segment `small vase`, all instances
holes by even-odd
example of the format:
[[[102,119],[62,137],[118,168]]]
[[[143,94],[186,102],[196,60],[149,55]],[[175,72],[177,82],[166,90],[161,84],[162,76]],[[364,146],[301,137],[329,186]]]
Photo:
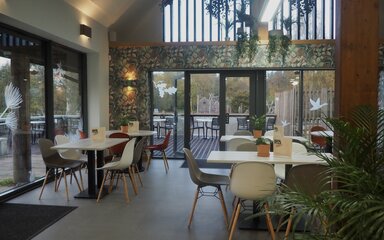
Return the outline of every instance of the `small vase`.
[[[270,153],[269,150],[270,152],[270,145],[266,144],[261,144],[257,145],[257,156],[264,157],[269,157]]]
[[[253,130],[253,134],[254,138],[260,138],[262,135],[262,130]]]
[[[120,128],[121,132],[126,133],[128,133],[128,126],[120,126]]]

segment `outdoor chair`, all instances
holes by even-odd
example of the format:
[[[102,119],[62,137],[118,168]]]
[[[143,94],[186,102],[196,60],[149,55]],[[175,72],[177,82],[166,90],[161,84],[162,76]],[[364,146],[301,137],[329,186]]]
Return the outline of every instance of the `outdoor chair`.
[[[206,126],[207,132],[208,135],[208,129],[212,130],[211,131],[211,136],[213,139],[213,131],[215,131],[215,135],[216,139],[218,137],[218,133],[220,129],[219,122],[219,118],[217,117],[213,118],[212,117],[211,125],[208,125]]]
[[[133,157],[134,153],[135,139],[132,139],[125,145],[123,153],[119,160],[110,162],[106,164],[100,168],[97,168],[97,170],[104,170],[105,172],[100,189],[98,195],[97,202],[99,202],[101,197],[104,186],[107,179],[110,180],[109,184],[109,188],[108,192],[111,192],[114,184],[114,180],[116,179],[116,186],[119,179],[122,179],[124,185],[124,189],[125,197],[127,204],[129,201],[128,188],[127,184],[126,175],[127,169],[135,194],[137,194],[137,187],[135,183],[134,175],[132,167]]]
[[[198,132],[198,137],[200,137],[200,130],[204,131],[203,132],[203,137],[205,134],[205,130],[204,125],[200,125],[199,122],[195,121],[193,116],[190,117],[191,131],[192,131],[191,134],[192,139],[194,135],[194,131],[197,130]]]
[[[42,187],[39,197],[39,201],[41,199],[43,192],[47,182],[49,175],[53,172],[55,179],[55,191],[58,191],[58,189],[61,179],[64,178],[66,193],[67,201],[69,201],[69,195],[68,186],[66,178],[66,170],[68,169],[73,175],[76,181],[79,191],[82,191],[82,187],[80,185],[77,177],[75,173],[76,170],[80,170],[83,163],[82,161],[73,160],[69,160],[63,159],[60,155],[57,150],[51,149],[54,145],[54,144],[51,140],[43,138],[39,138],[38,143],[42,157],[48,171],[46,173]],[[56,176],[56,172],[60,171],[59,179]],[[80,176],[82,179],[81,175]]]
[[[249,129],[248,122],[246,117],[237,117],[237,130],[247,130]]]
[[[191,213],[189,219],[188,228],[190,228],[194,214],[195,209],[196,205],[198,199],[204,196],[212,196],[217,198],[220,200],[224,215],[226,225],[228,228],[228,216],[224,198],[222,193],[221,186],[228,186],[229,182],[229,177],[224,175],[212,174],[202,172],[198,166],[196,161],[190,149],[183,148],[186,158],[188,166],[190,177],[193,183],[197,185]],[[212,192],[203,191],[203,188],[208,186],[214,187],[216,191]]]

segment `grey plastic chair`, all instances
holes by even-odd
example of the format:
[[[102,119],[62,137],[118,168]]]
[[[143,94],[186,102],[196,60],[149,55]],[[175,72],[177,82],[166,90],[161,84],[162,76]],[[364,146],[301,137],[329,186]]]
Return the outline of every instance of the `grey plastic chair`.
[[[226,142],[226,150],[229,151],[236,151],[238,146],[244,143],[255,143],[250,140],[245,138],[237,137],[238,138],[233,138]]]
[[[75,173],[76,170],[80,170],[83,163],[82,161],[74,160],[67,160],[61,157],[57,150],[51,149],[54,145],[52,141],[48,139],[41,138],[38,141],[39,146],[42,156],[44,162],[48,170],[45,176],[44,182],[39,197],[39,201],[41,198],[48,178],[51,171],[62,170],[60,173],[59,179],[57,179],[55,174],[55,191],[57,191],[60,183],[61,179],[64,178],[67,200],[69,200],[68,190],[68,186],[66,178],[66,174],[65,169],[69,169],[73,175],[75,179],[79,189],[79,191],[83,191],[80,185],[77,177]],[[82,182],[82,178],[80,174],[81,180]]]
[[[304,165],[297,165],[291,168],[287,176],[285,183],[289,190],[287,191],[293,191],[303,193],[308,196],[314,197],[323,191],[331,190],[330,180],[328,170],[329,170],[328,166],[319,164],[306,164]],[[285,235],[287,240],[292,226],[292,221],[293,215],[296,209],[292,209],[291,214],[288,220]]]
[[[228,228],[228,216],[226,207],[224,199],[221,188],[222,185],[228,186],[229,182],[229,177],[224,175],[212,174],[205,173],[200,170],[194,157],[191,151],[187,148],[183,148],[184,153],[185,153],[189,171],[190,177],[193,183],[197,184],[197,189],[196,191],[192,209],[189,220],[188,227],[189,228],[191,224],[193,217],[197,201],[200,197],[205,196],[213,196],[220,199],[220,200],[224,214],[225,222]],[[206,192],[201,189],[207,186],[210,186],[216,188],[214,192]]]
[[[139,161],[141,160],[145,142],[147,139],[146,137],[142,137],[136,144],[134,150],[133,160],[132,162],[133,174],[136,175],[139,180],[141,186],[143,186],[142,180],[140,174],[140,172],[138,166]]]

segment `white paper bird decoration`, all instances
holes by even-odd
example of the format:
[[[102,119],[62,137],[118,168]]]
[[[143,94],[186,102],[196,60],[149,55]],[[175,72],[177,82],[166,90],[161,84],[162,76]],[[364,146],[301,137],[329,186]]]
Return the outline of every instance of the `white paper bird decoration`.
[[[282,120],[281,122],[283,127],[285,127],[289,125],[290,123],[286,121],[288,120]]]
[[[316,103],[314,100],[310,99],[310,102],[312,106],[312,108],[310,108],[310,111],[314,111],[319,109],[322,108],[322,107],[327,105],[327,103],[320,104],[320,98],[317,98]]]

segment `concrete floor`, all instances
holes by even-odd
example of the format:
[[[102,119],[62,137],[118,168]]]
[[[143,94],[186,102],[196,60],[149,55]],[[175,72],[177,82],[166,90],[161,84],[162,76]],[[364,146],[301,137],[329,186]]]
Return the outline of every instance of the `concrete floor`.
[[[121,186],[109,195],[105,196],[99,204],[96,200],[80,199],[72,198],[78,191],[75,182],[71,186],[70,201],[66,201],[64,184],[61,184],[59,191],[54,193],[52,183],[45,188],[42,200],[38,200],[41,187],[10,201],[14,203],[19,203],[78,206],[78,208],[67,215],[38,235],[33,240],[65,240],[69,239],[77,240],[91,239],[95,240],[114,239],[147,240],[151,239],[162,240],[213,240],[228,239],[228,233],[226,229],[222,211],[219,200],[211,197],[204,197],[199,199],[190,230],[187,225],[196,186],[191,182],[187,168],[179,168],[183,161],[179,160],[170,160],[170,171],[166,175],[162,161],[156,160],[151,162],[151,167],[147,173],[142,173],[144,187],[139,187],[139,194],[135,197],[131,185],[128,192],[132,202],[126,204]],[[237,230],[234,239],[270,239],[268,232],[251,230]],[[224,192],[228,211],[232,215],[232,208],[231,204],[233,196],[229,190]],[[225,169],[203,169],[204,171],[213,173],[228,174],[229,170]]]

